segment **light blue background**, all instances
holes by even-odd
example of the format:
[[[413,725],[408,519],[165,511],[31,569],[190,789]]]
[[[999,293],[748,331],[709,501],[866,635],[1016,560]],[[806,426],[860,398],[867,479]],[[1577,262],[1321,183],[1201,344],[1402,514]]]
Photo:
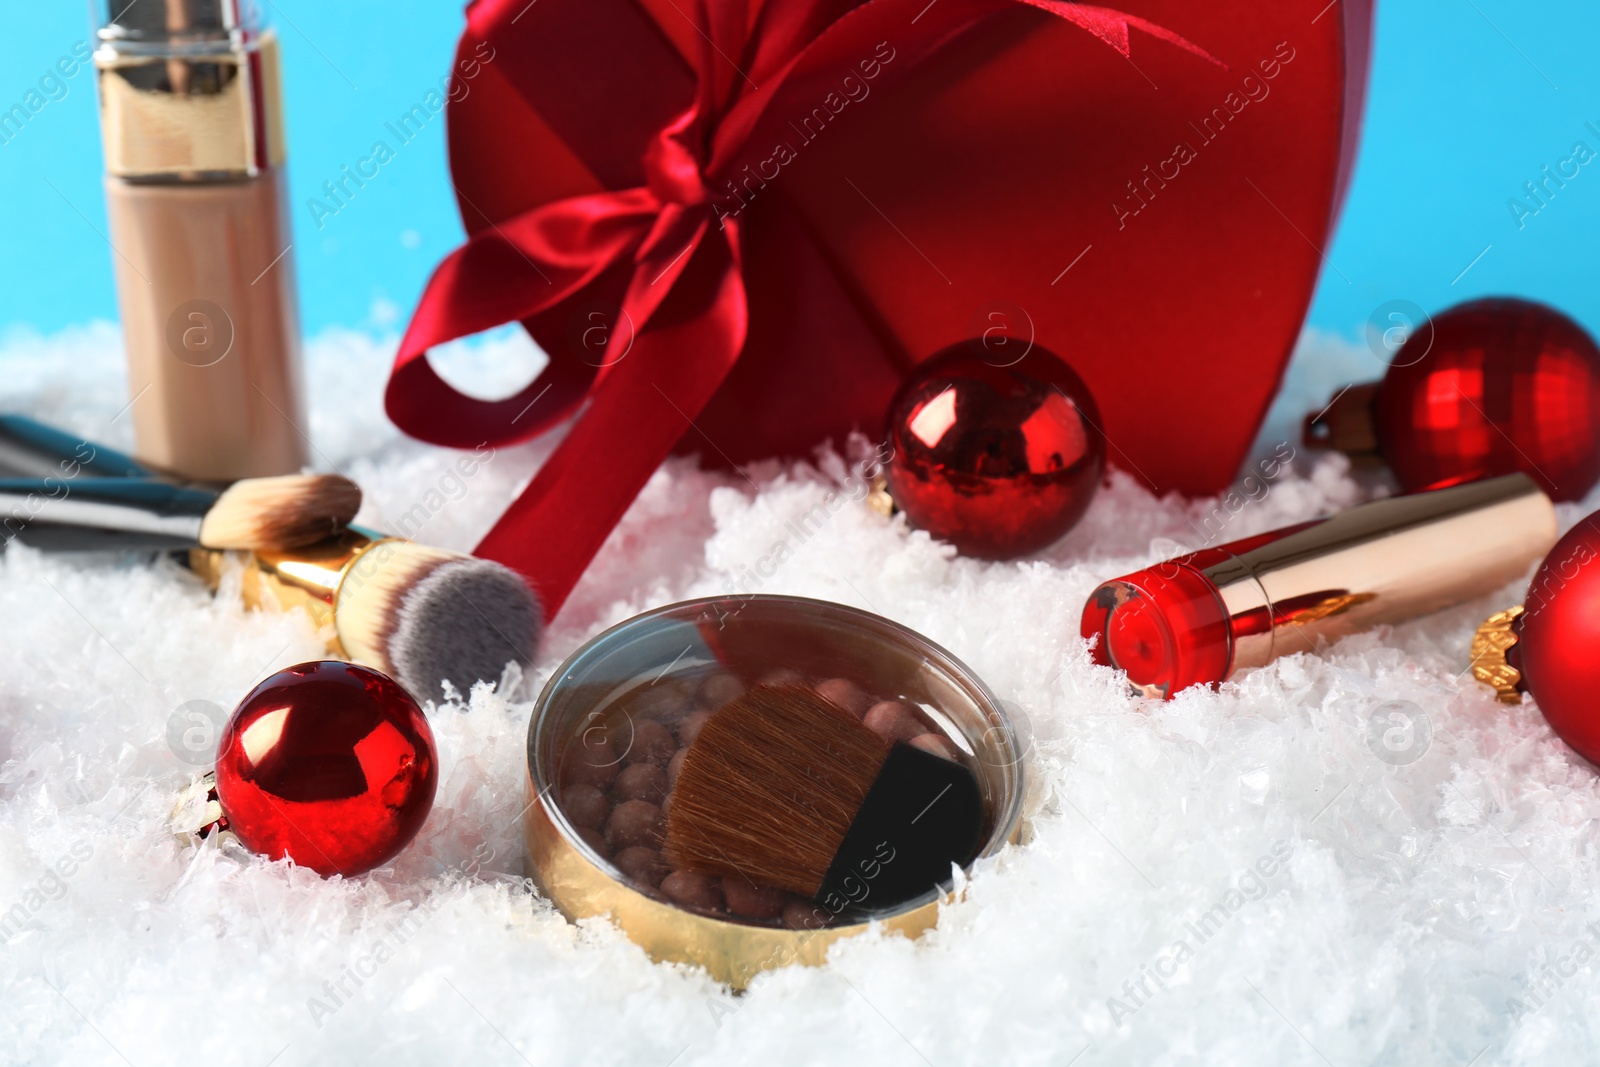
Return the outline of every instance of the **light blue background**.
[[[1369,106],[1357,176],[1320,285],[1310,324],[1354,338],[1378,304],[1402,297],[1432,312],[1474,295],[1509,293],[1539,298],[1567,310],[1592,330],[1600,329],[1600,302],[1594,280],[1600,213],[1600,162],[1587,166],[1519,230],[1506,203],[1581,138],[1600,149],[1585,121],[1600,127],[1600,7],[1587,0],[1528,5],[1518,0],[1391,0],[1381,5]],[[390,121],[416,103],[447,74],[463,17],[457,3],[275,0],[267,5],[285,44],[292,203],[305,323],[312,334],[330,325],[399,330],[432,267],[462,236],[448,183],[441,118],[436,120],[319,232],[304,204],[324,182],[361,157]],[[45,332],[116,313],[104,211],[92,74],[84,71],[68,83],[68,96],[45,107],[0,154],[0,332],[22,325]],[[0,40],[0,111],[19,101],[56,60],[88,35],[88,15],[81,4],[11,0]]]

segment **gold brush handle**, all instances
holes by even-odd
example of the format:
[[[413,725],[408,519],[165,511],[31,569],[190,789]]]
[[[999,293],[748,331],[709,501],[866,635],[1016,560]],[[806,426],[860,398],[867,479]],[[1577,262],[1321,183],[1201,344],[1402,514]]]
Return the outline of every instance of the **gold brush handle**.
[[[350,528],[338,536],[308,547],[287,551],[231,552],[199,548],[189,551],[190,568],[215,591],[231,567],[238,566],[242,571],[241,594],[245,604],[253,609],[273,605],[285,611],[303,607],[326,640],[331,654],[348,656],[339,639],[334,609],[340,585],[360,557],[376,545],[395,539],[357,528]]]

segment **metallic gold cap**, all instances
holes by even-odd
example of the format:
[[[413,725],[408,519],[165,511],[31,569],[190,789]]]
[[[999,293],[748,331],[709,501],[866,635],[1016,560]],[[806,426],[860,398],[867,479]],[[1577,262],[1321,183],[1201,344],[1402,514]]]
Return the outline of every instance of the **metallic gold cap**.
[[[181,843],[193,845],[215,833],[224,835],[218,839],[224,843],[236,841],[219,801],[216,786],[216,773],[212,771],[194,778],[178,795],[169,816],[169,826],[173,834]]]
[[[1346,453],[1356,467],[1377,467],[1383,465],[1376,433],[1375,407],[1380,381],[1350,385],[1336,395],[1323,411],[1306,416],[1303,425],[1303,441],[1307,447],[1332,449]]]
[[[891,518],[898,510],[898,506],[889,491],[886,477],[881,474],[872,480],[870,489],[865,499],[867,506],[885,518]]]
[[[1524,607],[1519,605],[1493,614],[1478,627],[1471,646],[1472,672],[1477,680],[1494,689],[1500,701],[1515,704],[1521,702],[1520,672],[1506,661],[1506,652],[1519,641],[1513,624],[1524,612]]]
[[[103,34],[95,56],[99,85],[102,132],[108,174],[122,178],[166,181],[231,180],[253,177],[284,162],[286,155],[277,36],[269,30],[253,37],[233,37],[179,49],[136,47]]]

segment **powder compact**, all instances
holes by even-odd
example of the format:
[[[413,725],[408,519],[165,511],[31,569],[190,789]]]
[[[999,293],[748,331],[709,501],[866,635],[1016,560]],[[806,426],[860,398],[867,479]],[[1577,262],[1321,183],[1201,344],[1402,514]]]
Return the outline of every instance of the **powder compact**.
[[[606,914],[655,959],[702,965],[716,979],[741,988],[760,971],[793,963],[821,964],[830,945],[875,923],[913,937],[932,927],[952,891],[951,877],[906,900],[883,898],[896,849],[887,843],[811,898],[742,877],[686,868],[666,844],[668,819],[675,819],[674,788],[691,746],[717,710],[770,693],[814,693],[847,715],[845,725],[861,735],[863,723],[899,753],[909,749],[960,765],[951,772],[975,783],[981,813],[969,859],[993,854],[1018,837],[1024,783],[1019,736],[992,691],[952,654],[904,626],[835,602],[753,594],[686,601],[640,614],[590,640],[564,662],[545,686],[535,706],[528,737],[528,806],[524,828],[533,877],[569,919]],[[725,814],[732,825],[801,826],[810,806],[790,796]],[[936,798],[889,797],[916,807],[924,831],[944,810]]]

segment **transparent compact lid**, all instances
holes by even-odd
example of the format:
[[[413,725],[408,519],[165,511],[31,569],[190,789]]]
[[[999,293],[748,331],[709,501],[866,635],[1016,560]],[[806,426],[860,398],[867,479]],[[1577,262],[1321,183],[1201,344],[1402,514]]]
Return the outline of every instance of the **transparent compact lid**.
[[[948,891],[948,883],[918,898],[874,907],[869,895],[830,907],[775,890],[676,871],[659,848],[677,769],[703,722],[723,704],[758,684],[807,684],[899,740],[963,764],[973,772],[983,799],[984,817],[978,856],[998,850],[1016,831],[1023,791],[1020,744],[1010,719],[988,687],[951,654],[905,626],[837,603],[789,597],[752,596],[703,599],[676,604],[640,615],[594,638],[565,662],[543,690],[530,725],[528,756],[532,780],[561,833],[620,881],[653,898],[729,921],[807,929],[864,921],[917,908]]]

